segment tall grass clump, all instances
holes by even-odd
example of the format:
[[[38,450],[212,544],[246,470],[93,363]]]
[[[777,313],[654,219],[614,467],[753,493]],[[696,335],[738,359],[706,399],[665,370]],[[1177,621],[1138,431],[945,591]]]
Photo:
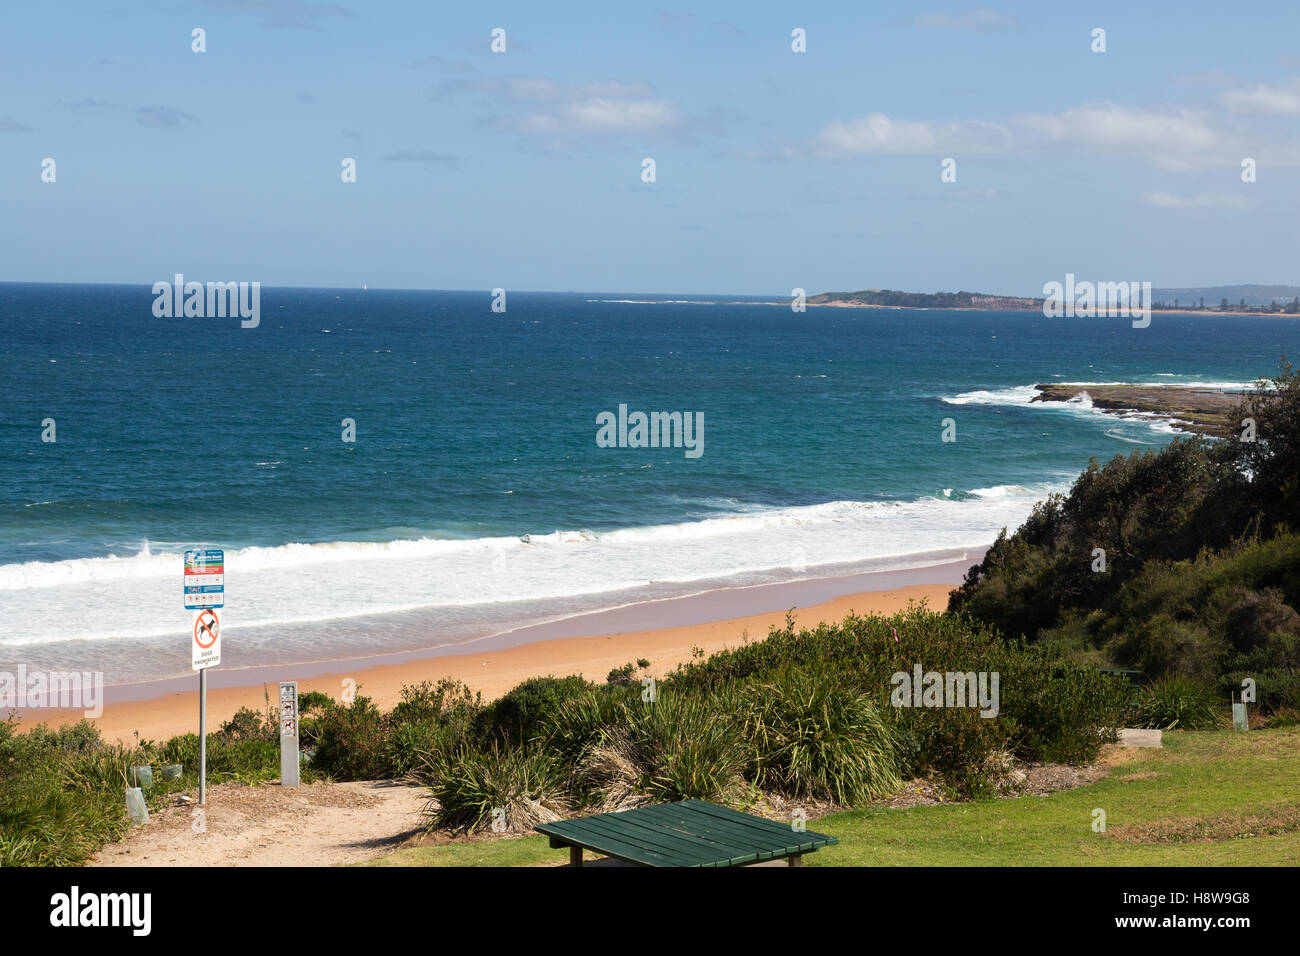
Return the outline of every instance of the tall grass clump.
[[[744,772],[746,761],[739,721],[717,699],[662,690],[654,701],[620,697],[613,722],[603,724],[579,757],[576,776],[580,788],[592,796],[599,811],[611,811],[645,804],[697,798],[722,803],[737,802],[745,792]]]
[[[893,792],[901,786],[893,736],[870,696],[848,687],[825,665],[783,668],[770,677],[746,683],[740,696],[743,718],[743,738],[751,751],[751,780],[761,788],[775,790],[790,796],[832,801],[843,806],[857,806]]]
[[[423,773],[428,782],[430,797],[425,809],[432,826],[460,833],[480,832],[491,829],[498,818],[505,829],[497,832],[527,833],[537,824],[559,820],[569,809],[570,803],[565,793],[565,771],[553,754],[537,747],[503,747],[495,743],[484,749],[468,747],[452,753],[431,754],[427,758]]]
[[[1195,730],[1208,729],[1219,723],[1221,711],[1217,708],[1214,696],[1205,686],[1184,675],[1172,675],[1157,680],[1143,690],[1139,698],[1137,717],[1137,726],[1146,728]]]

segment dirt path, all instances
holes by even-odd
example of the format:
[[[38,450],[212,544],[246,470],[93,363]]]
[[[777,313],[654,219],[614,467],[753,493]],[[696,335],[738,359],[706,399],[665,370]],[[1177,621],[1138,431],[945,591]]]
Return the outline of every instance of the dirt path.
[[[100,866],[320,866],[358,862],[390,852],[424,831],[420,811],[427,789],[387,780],[351,783],[321,783],[283,789],[276,784],[251,787],[230,783],[209,788],[205,832],[194,832],[199,823],[194,805],[172,807],[152,814],[148,825],[132,829],[125,840],[105,847],[90,864]]]

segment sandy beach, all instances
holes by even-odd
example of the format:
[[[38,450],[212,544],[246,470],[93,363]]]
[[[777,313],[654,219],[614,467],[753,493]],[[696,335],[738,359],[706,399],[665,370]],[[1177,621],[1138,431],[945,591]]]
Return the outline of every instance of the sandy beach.
[[[321,691],[338,699],[347,680],[355,681],[359,693],[374,699],[383,710],[398,702],[402,686],[449,677],[460,680],[490,700],[531,676],[580,674],[592,681],[603,681],[612,668],[643,658],[649,660],[651,675],[662,675],[691,658],[695,646],[707,654],[765,636],[771,626],[784,624],[786,610],[773,611],[663,627],[553,638],[501,647],[509,641],[478,642],[475,650],[406,659],[384,665],[366,661],[316,663],[311,667],[278,667],[276,678],[233,686],[210,686],[208,693],[208,730],[213,732],[242,706],[263,711],[277,690],[273,679],[300,679],[300,692]],[[93,719],[106,740],[148,739],[158,741],[197,730],[198,699],[196,681],[186,679],[183,690],[173,681],[134,686],[127,695],[108,693],[102,715]],[[942,610],[966,563],[938,568],[929,577],[947,577],[947,583],[919,583],[879,590],[860,591],[805,605],[793,604],[796,621],[801,627],[842,620],[847,614],[890,614],[906,608],[909,602],[927,600],[931,608]],[[31,710],[22,715],[24,727],[43,722],[56,725],[81,719],[81,711]],[[579,618],[549,626],[550,632],[581,634],[585,623]],[[712,607],[726,607],[748,597],[743,590]],[[831,582],[802,590],[810,597],[836,585]],[[241,680],[237,673],[223,675],[226,679]],[[316,671],[315,676],[304,677],[304,670]]]

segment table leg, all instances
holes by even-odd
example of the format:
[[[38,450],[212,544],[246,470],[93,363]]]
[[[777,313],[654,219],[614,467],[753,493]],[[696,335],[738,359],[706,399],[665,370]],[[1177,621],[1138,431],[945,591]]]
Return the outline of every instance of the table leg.
[[[583,866],[583,851],[582,847],[576,846],[570,846],[570,866],[577,867]]]

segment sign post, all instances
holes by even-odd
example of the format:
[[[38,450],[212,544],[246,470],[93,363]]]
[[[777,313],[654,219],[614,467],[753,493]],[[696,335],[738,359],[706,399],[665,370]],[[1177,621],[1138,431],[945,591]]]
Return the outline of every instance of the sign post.
[[[279,685],[280,709],[281,787],[298,787],[300,783],[300,767],[298,701],[298,685],[296,681],[282,681]]]
[[[199,672],[199,805],[206,805],[206,668],[219,665],[221,657],[221,610],[224,606],[224,552],[220,549],[199,549],[185,551],[184,586],[185,607],[194,612],[191,646],[192,668]]]

